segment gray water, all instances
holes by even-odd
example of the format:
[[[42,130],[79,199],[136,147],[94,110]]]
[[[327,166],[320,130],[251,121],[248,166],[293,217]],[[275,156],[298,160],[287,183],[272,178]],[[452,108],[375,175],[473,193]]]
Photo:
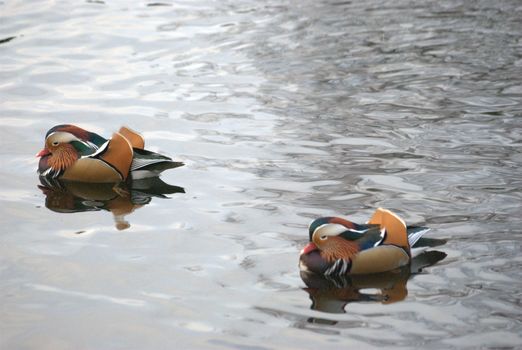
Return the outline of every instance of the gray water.
[[[309,349],[344,348],[505,349],[522,348],[522,194],[522,3],[518,1],[208,1],[4,1],[0,2],[0,225],[0,349]],[[46,130],[59,123],[72,123],[108,136],[123,124],[143,132],[148,148],[187,163],[184,167],[165,172],[161,179],[185,190],[129,208],[122,215],[105,203],[81,200],[77,211],[67,196],[51,201],[38,186],[36,152],[42,148]],[[448,241],[434,248],[448,257],[414,276],[399,277],[400,282],[372,281],[337,289],[309,289],[301,279],[297,265],[299,251],[307,241],[307,224],[316,217],[335,214],[363,223],[377,206],[396,210],[407,222],[431,226],[430,237]],[[392,291],[399,296],[395,299],[381,298]]]

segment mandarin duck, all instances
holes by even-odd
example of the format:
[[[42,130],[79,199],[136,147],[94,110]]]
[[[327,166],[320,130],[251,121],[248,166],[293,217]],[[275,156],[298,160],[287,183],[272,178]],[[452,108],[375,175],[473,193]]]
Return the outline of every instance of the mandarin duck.
[[[44,147],[37,155],[40,159],[38,169],[40,176],[73,181],[99,183],[117,183],[125,181],[129,178],[135,179],[158,176],[164,170],[185,165],[181,162],[175,162],[170,158],[144,149],[144,140],[142,136],[128,128],[123,127],[108,140],[97,134],[73,125],[64,124],[55,126],[47,132]]]
[[[357,224],[342,218],[334,217],[325,217],[314,220],[309,227],[309,243],[301,250],[299,265],[301,270],[329,276],[338,276],[356,274],[369,274],[389,271],[410,264],[411,260],[411,248],[429,229],[425,227],[406,226],[405,221],[390,211],[379,207],[367,224]]]

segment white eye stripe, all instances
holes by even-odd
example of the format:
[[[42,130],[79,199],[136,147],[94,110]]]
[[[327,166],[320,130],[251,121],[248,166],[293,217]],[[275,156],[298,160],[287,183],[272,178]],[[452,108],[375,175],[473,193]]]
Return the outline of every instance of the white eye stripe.
[[[47,139],[48,139],[52,137],[54,141],[52,142],[60,142],[67,143],[73,141],[82,141],[74,135],[68,132],[58,131],[48,134]]]
[[[321,236],[334,236],[339,235],[339,234],[348,230],[345,226],[338,224],[323,224],[316,228],[316,229],[313,234],[320,232]]]

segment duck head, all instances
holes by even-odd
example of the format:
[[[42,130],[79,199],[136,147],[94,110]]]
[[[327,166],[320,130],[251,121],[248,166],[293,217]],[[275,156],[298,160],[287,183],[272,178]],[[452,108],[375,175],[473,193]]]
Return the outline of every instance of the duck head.
[[[340,259],[347,261],[347,264],[355,254],[357,254],[360,248],[354,240],[362,234],[359,230],[363,227],[344,219],[335,217],[326,217],[314,220],[309,227],[309,237],[310,241],[302,250],[300,254],[300,264],[302,269],[321,274],[325,273],[326,270],[331,267],[334,262]]]
[[[44,148],[35,156],[40,157],[38,172],[42,175],[46,175],[50,174],[57,175],[72,165],[82,156],[89,155],[95,153],[107,140],[96,134],[72,125],[65,124],[63,125],[58,125],[47,131]]]

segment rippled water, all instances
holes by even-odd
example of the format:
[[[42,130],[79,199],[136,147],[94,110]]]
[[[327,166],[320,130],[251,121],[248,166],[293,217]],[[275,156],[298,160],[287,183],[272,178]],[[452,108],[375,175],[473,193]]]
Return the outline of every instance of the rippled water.
[[[215,1],[92,1],[82,2],[0,2],[0,162],[1,240],[0,251],[0,347],[8,349],[145,349],[169,348],[220,349],[309,349],[356,346],[360,348],[522,348],[521,265],[522,227],[522,4],[518,1]],[[143,132],[149,148],[185,162],[187,166],[166,172],[162,179],[185,190],[165,198],[149,197],[150,204],[132,206],[122,215],[106,204],[61,195],[50,199],[39,189],[34,155],[42,146],[46,130],[58,123],[74,123],[107,136],[124,124]],[[410,223],[425,223],[433,228],[430,237],[448,240],[436,249],[449,255],[444,260],[416,275],[397,275],[387,279],[342,282],[348,284],[307,289],[296,268],[299,251],[307,240],[307,223],[321,215],[342,215],[364,222],[378,205],[395,210]],[[76,203],[90,209],[69,214],[55,208],[62,203]]]

